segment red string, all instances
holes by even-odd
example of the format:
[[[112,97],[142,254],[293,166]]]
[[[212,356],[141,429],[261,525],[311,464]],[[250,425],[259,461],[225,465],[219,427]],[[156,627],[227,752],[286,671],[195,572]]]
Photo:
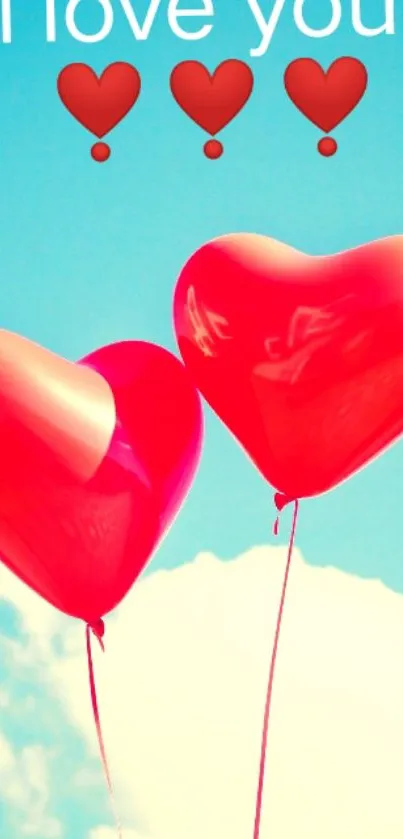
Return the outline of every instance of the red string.
[[[295,538],[298,514],[299,504],[298,500],[293,500],[294,510],[285,571],[278,613],[270,666],[262,730],[260,761],[258,784],[256,801],[254,830],[253,839],[259,839],[262,807],[267,745],[274,678],[280,633],[282,621],[288,581]],[[276,494],[275,499],[276,506],[280,513],[283,508],[290,500],[280,494]],[[279,517],[277,517],[274,528],[275,536],[278,532],[279,522]]]
[[[90,688],[91,700],[95,724],[103,768],[109,793],[112,809],[116,823],[118,839],[123,839],[122,828],[117,812],[113,787],[102,732],[96,689],[91,644],[91,631],[93,632],[104,652],[104,645],[103,641],[104,627],[103,622],[99,621],[98,623],[92,626],[86,625],[86,636],[88,667]]]

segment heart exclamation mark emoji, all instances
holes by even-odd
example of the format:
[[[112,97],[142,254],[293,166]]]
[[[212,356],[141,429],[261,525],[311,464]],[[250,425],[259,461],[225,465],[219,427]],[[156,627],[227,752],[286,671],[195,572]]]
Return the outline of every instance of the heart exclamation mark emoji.
[[[177,65],[171,73],[170,82],[171,91],[175,100],[181,109],[200,127],[214,138],[207,141],[204,146],[204,153],[208,159],[219,159],[224,151],[222,143],[214,136],[233,120],[246,104],[253,90],[254,79],[253,74],[247,64],[235,59],[230,59],[220,64],[211,75],[203,64],[196,61],[184,61]]]
[[[284,83],[287,94],[293,103],[309,120],[327,134],[335,129],[355,108],[362,98],[366,90],[368,82],[368,74],[366,68],[359,60],[349,57],[343,57],[336,60],[330,67],[327,72],[315,61],[309,58],[301,58],[290,63],[284,74]],[[318,144],[318,152],[326,157],[331,157],[336,153],[338,146],[334,138],[328,136],[321,139]]]
[[[61,101],[74,118],[89,131],[99,138],[103,138],[107,134],[127,115],[138,99],[141,88],[141,78],[135,67],[125,62],[117,62],[108,66],[99,78],[90,66],[80,63],[69,64],[58,75],[57,88]],[[104,142],[97,142],[92,146],[91,155],[96,162],[104,162],[109,159],[111,152],[109,145]]]

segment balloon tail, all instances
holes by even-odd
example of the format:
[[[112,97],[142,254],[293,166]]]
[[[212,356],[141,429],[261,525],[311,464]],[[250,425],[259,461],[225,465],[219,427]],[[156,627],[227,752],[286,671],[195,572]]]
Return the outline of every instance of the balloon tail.
[[[257,790],[253,839],[259,839],[260,831],[263,796],[265,769],[269,727],[274,678],[278,647],[288,583],[297,524],[299,505],[298,500],[293,500],[294,510],[285,571],[276,625],[267,689],[262,731],[258,786]],[[290,500],[278,493],[275,498],[277,508],[280,512]],[[279,523],[279,517],[277,517],[274,528],[274,534],[278,535]]]
[[[103,621],[99,621],[95,626],[86,625],[86,639],[89,679],[91,700],[93,713],[101,757],[105,777],[109,793],[112,809],[116,824],[118,839],[123,839],[122,827],[117,812],[113,787],[105,748],[101,725],[96,689],[91,644],[91,632],[93,632],[101,647],[102,651],[104,651],[103,635],[104,631]]]

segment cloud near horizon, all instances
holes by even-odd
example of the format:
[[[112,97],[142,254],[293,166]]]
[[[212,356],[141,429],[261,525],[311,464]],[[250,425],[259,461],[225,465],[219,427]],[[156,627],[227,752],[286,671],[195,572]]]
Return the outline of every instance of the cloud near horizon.
[[[207,553],[172,571],[157,571],[140,581],[107,624],[105,657],[94,648],[101,718],[126,839],[223,839],[244,839],[252,835],[264,696],[285,559],[285,548],[258,547],[227,563]],[[295,551],[280,646],[272,710],[261,839],[355,839],[364,835],[366,839],[402,839],[401,781],[403,776],[403,598],[376,581],[360,580],[335,569],[310,567]],[[66,717],[66,731],[60,730],[60,746],[68,735],[68,724],[75,726],[88,750],[88,766],[77,766],[76,784],[84,784],[83,773],[91,773],[97,750],[88,692],[83,627],[62,617],[2,569],[1,590],[20,613],[30,641],[13,642],[21,663],[35,669],[47,695],[54,696]],[[114,828],[96,824],[88,839],[115,839]],[[93,783],[103,783],[99,772]]]

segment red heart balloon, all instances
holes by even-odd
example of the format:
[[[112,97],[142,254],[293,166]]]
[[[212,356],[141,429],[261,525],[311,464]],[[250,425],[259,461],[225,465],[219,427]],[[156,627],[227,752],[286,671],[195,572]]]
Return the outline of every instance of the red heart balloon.
[[[354,473],[403,432],[403,236],[392,237],[333,256],[312,257],[262,236],[244,234],[223,237],[207,244],[194,254],[180,274],[175,294],[174,307],[175,328],[181,353],[199,390],[249,454],[265,478],[278,490],[293,499],[325,492]]]
[[[0,555],[7,566],[32,588],[57,608],[92,625],[119,603],[139,575],[177,513],[189,489],[200,456],[202,429],[200,400],[182,364],[166,350],[149,343],[130,341],[106,346],[76,364],[64,360],[22,338],[2,331],[0,335]]]
[[[170,80],[171,91],[177,103],[188,116],[198,125],[209,134],[214,135],[225,127],[242,109],[248,100],[252,92],[254,83],[253,74],[247,64],[235,59],[231,59],[221,63],[211,75],[204,65],[196,61],[185,61],[177,65],[172,72]]]
[[[332,130],[348,116],[361,100],[367,87],[368,75],[365,66],[355,58],[345,57],[335,60],[326,73],[319,63],[309,58],[296,59],[287,67],[284,77],[285,88],[289,97],[295,105],[308,119],[322,130],[328,132]]]
[[[60,73],[57,82],[59,96],[68,111],[88,130],[96,136],[100,138],[109,132],[124,118],[134,105],[139,97],[141,86],[141,80],[138,71],[130,64],[123,62],[117,62],[108,66],[99,78],[91,67],[81,63],[74,63],[67,66]]]

